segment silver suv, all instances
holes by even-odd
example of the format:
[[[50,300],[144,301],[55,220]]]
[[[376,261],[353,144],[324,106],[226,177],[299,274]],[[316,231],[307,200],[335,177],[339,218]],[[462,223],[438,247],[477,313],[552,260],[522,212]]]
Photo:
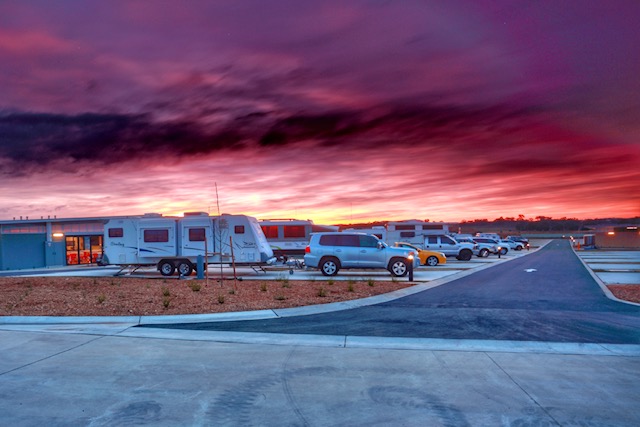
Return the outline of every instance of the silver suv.
[[[323,233],[312,233],[309,245],[305,248],[304,262],[307,267],[319,268],[323,275],[330,276],[337,274],[340,269],[358,268],[363,269],[387,269],[393,276],[400,277],[407,275],[410,266],[416,269],[419,265],[419,259],[414,251],[406,248],[390,247],[373,235],[361,233],[323,232]]]
[[[454,256],[459,260],[467,261],[471,260],[473,253],[477,253],[478,249],[476,243],[464,243],[458,242],[453,238],[447,235],[427,235],[424,239],[424,249],[438,251],[444,253],[447,257]]]

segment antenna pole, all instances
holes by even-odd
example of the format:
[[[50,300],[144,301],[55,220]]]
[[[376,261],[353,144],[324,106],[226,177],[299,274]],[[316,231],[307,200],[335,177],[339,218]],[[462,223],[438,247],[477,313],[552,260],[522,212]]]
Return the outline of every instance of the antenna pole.
[[[219,217],[220,215],[220,207],[218,194],[217,183],[218,182],[214,182],[215,187],[216,197],[217,211]]]

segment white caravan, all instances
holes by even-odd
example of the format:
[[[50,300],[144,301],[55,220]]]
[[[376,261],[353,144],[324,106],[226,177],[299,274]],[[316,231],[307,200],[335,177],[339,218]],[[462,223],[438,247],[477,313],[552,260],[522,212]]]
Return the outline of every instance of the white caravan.
[[[425,236],[432,235],[442,235],[449,234],[449,228],[448,224],[442,223],[427,222],[418,220],[408,220],[404,221],[392,221],[386,224],[386,237],[385,241],[392,246],[396,242],[404,242],[409,243],[423,247],[425,240]]]
[[[290,256],[303,256],[305,253],[305,248],[309,243],[311,233],[316,232],[338,231],[338,226],[320,225],[316,225],[310,220],[284,219],[267,219],[258,221],[262,230],[273,250],[274,256],[286,259]]]
[[[344,229],[343,232],[348,232],[353,233],[353,232],[369,234],[374,235],[379,239],[388,243],[387,238],[387,231],[385,226],[372,226],[374,227],[363,228],[352,228]],[[393,241],[390,245],[393,246]]]
[[[210,216],[205,213],[186,213],[184,217],[164,217],[158,214],[149,214],[139,217],[120,219],[112,219],[105,224],[102,265],[139,266],[156,265],[162,275],[171,276],[177,270],[180,275],[187,276],[193,272],[200,254],[208,263],[257,265],[274,262],[273,253],[256,219],[245,215],[232,215]]]

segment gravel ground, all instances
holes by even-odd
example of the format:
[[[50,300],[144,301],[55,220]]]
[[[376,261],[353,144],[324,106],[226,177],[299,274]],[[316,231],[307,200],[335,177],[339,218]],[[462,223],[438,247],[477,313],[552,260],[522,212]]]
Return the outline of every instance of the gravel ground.
[[[108,316],[194,314],[285,308],[352,300],[382,294],[413,285],[405,279],[401,281],[360,282],[354,281],[290,281],[286,279],[271,281],[195,280],[115,278],[47,277],[0,277],[0,316]]]
[[[286,279],[271,281],[193,280],[113,278],[50,277],[0,277],[0,316],[108,316],[194,314],[285,308],[352,300],[381,294],[411,286],[408,281],[333,281],[329,280],[309,281],[290,281]],[[640,303],[640,285],[610,285],[609,288],[615,296],[623,300]]]

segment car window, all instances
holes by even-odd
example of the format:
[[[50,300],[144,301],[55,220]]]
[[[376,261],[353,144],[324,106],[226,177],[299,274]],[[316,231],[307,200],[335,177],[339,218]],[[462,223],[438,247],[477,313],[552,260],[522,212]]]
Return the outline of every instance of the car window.
[[[335,235],[321,235],[319,240],[319,244],[323,246],[335,246],[337,245],[337,241],[339,236]]]
[[[373,237],[373,236],[364,235],[362,236],[358,236],[359,238],[359,246],[362,247],[377,247],[378,240]]]
[[[360,245],[359,236],[357,235],[351,235],[348,234],[344,235],[338,235],[339,238],[336,245],[339,246],[359,247]]]
[[[447,236],[441,236],[441,243],[444,244],[455,245],[455,241]]]
[[[431,244],[437,244],[438,242],[437,237],[435,236],[428,236],[428,243]]]

